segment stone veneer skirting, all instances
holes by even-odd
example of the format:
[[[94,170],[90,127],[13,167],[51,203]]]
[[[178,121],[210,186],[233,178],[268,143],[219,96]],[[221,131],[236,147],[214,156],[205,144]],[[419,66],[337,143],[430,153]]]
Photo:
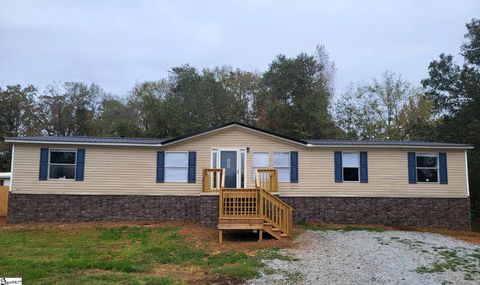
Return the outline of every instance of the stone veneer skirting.
[[[470,207],[470,203],[468,198],[387,198],[343,197],[282,197],[284,201],[295,209],[294,214],[294,222],[303,221],[317,223],[362,224],[374,224],[392,226],[405,226],[426,227],[445,228],[455,230],[471,230]]]
[[[7,219],[8,223],[56,222],[115,221],[192,221],[199,222],[202,226],[215,227],[218,219],[218,196],[160,196],[138,195],[71,195],[49,194],[20,194],[10,193]]]
[[[206,227],[215,227],[218,219],[218,196],[213,195],[195,196],[153,196],[131,195],[70,195],[48,194],[22,194],[10,193],[9,198],[8,223],[54,222],[115,221],[195,221]],[[470,230],[470,211],[468,198],[371,198],[349,197],[280,197],[294,208],[294,222],[302,221],[318,223],[363,224],[375,224],[397,226],[411,226],[447,228],[457,230]]]

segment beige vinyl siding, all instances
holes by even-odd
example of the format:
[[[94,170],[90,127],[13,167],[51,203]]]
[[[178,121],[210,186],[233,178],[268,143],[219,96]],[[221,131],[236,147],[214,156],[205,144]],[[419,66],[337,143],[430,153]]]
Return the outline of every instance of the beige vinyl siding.
[[[189,195],[197,193],[200,188],[197,184],[179,183],[156,183],[156,149],[151,147],[120,147],[98,146],[68,146],[69,149],[77,147],[86,149],[84,181],[64,180],[56,180],[38,181],[40,147],[61,148],[66,146],[54,145],[45,145],[15,144],[15,159],[14,163],[15,179],[12,189],[16,192],[31,192],[71,194],[115,194],[178,195]]]
[[[370,197],[467,197],[467,191],[464,150],[432,150],[422,149],[417,152],[447,152],[449,184],[428,183],[408,184],[407,169],[407,152],[416,149],[386,148],[349,148],[348,150],[368,152],[368,163],[369,183],[343,182],[345,183],[334,183],[334,151],[347,149],[323,148],[309,148],[235,126],[176,144],[160,148],[150,147],[88,146],[69,146],[30,144],[15,144],[14,175],[12,190],[18,193],[98,194],[178,195],[201,195],[202,169],[211,167],[211,149],[216,148],[249,148],[247,155],[247,187],[254,187],[252,175],[252,152],[270,152],[270,166],[273,166],[273,152],[292,151],[299,151],[299,184],[279,183],[280,194],[286,196],[347,196]],[[72,148],[77,147],[86,149],[85,172],[85,180],[81,182],[56,180],[38,181],[40,147],[61,148]],[[156,183],[156,150],[175,151],[197,151],[196,183]]]
[[[465,163],[465,155],[463,150],[430,150],[422,149],[417,152],[447,152],[448,174],[448,184],[426,183],[408,184],[407,152],[416,150],[371,148],[365,149],[352,149],[353,151],[368,151],[368,183],[350,182],[334,183],[334,151],[343,149],[327,149],[311,152],[299,154],[299,175],[300,189],[298,194],[312,196],[316,196],[317,189],[321,189],[322,196],[353,196],[376,197],[467,197]],[[285,194],[296,196],[297,193],[287,190]]]

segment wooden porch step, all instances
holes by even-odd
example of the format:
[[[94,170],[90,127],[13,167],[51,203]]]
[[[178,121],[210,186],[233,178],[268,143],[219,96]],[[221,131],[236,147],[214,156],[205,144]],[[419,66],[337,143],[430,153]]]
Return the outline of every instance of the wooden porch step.
[[[219,218],[218,229],[221,230],[258,230],[263,229],[263,219],[255,218],[221,218],[220,220]]]
[[[264,223],[263,228],[263,230],[269,234],[273,237],[278,240],[282,239],[281,232],[279,229],[277,229],[270,225],[265,225]],[[275,229],[277,230],[274,230]]]
[[[293,209],[287,204],[261,187],[248,189],[220,188],[219,199],[219,218],[218,223],[219,241],[222,242],[222,235],[224,230],[257,230],[259,235],[259,240],[262,240],[265,232],[274,238],[279,240],[284,238],[288,238],[291,231],[293,217],[292,215]]]
[[[223,230],[258,230],[263,229],[263,226],[260,224],[219,224],[218,227],[218,229]]]

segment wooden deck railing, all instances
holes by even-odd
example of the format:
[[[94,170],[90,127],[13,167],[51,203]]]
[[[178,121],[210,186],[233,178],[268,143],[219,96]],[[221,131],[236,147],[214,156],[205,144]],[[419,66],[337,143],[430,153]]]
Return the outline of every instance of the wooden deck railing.
[[[281,200],[277,197],[262,189],[259,189],[259,212],[260,216],[264,218],[267,222],[271,223],[274,227],[278,228],[291,237],[291,231],[293,224],[293,208]]]
[[[210,168],[206,169],[203,169],[202,188],[203,193],[207,192],[218,192],[223,188],[225,184],[225,180],[224,169],[220,168]]]
[[[258,189],[250,189],[228,188],[222,188],[220,191],[219,218],[259,218],[258,195]]]
[[[241,189],[223,188],[220,190],[219,201],[219,218],[239,219],[250,218],[260,218],[276,227],[286,234],[290,236],[293,223],[293,209],[287,204],[282,201],[277,197],[266,191],[258,188],[252,189]]]
[[[258,188],[263,189],[268,192],[278,192],[278,174],[276,169],[256,169],[255,182],[255,187]]]
[[[225,183],[225,170],[222,168],[209,168],[203,169],[202,188],[202,192],[219,192],[220,189],[224,187]],[[264,168],[266,169],[256,169],[255,178],[255,188],[263,189],[268,192],[278,192],[278,174],[276,169]]]

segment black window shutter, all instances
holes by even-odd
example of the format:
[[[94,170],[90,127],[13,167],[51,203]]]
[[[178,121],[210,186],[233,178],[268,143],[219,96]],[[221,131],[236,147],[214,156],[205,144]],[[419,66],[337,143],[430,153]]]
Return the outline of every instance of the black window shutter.
[[[159,183],[164,183],[165,179],[165,155],[164,151],[158,151],[157,154],[157,165],[156,182]]]
[[[39,180],[47,180],[48,178],[48,163],[49,149],[47,148],[41,148],[40,151],[40,156],[39,175]]]
[[[294,151],[290,152],[290,172],[291,170],[290,177],[290,182],[293,183],[298,183],[298,153],[297,151]]]
[[[335,177],[335,182],[338,183],[342,183],[343,181],[342,169],[343,164],[342,159],[342,152],[338,151],[335,151],[334,154],[334,159]]]
[[[360,152],[360,182],[363,183],[368,183],[368,159],[367,152]]]
[[[76,166],[76,173],[75,180],[78,181],[83,181],[84,179],[84,174],[85,156],[85,149],[77,149]]]
[[[447,162],[447,154],[445,153],[439,153],[439,168],[440,184],[448,184]]]
[[[188,165],[188,183],[196,183],[196,152],[192,151],[189,152]]]
[[[408,152],[408,179],[410,184],[415,184],[417,183],[416,168],[416,157],[415,152]]]

